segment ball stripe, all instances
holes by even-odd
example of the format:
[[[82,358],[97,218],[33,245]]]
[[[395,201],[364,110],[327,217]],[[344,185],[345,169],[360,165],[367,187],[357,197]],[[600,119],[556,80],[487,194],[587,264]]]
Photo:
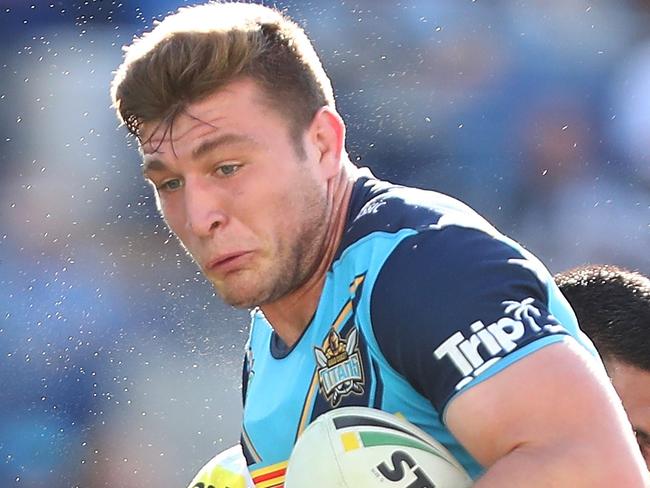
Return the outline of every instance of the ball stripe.
[[[370,417],[359,415],[344,415],[346,416],[334,417],[332,420],[336,429],[339,430],[351,427],[381,427],[401,432],[410,436],[416,437],[422,441],[428,443],[427,439],[420,436],[415,432],[406,429],[397,424],[374,417]]]

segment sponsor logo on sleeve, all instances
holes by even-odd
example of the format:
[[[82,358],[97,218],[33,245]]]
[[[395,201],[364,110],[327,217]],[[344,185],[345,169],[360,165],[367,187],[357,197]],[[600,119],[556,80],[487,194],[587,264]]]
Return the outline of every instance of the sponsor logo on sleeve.
[[[503,301],[505,316],[493,323],[488,325],[479,320],[469,325],[472,333],[468,338],[460,331],[456,332],[435,349],[433,353],[437,360],[449,359],[464,377],[454,388],[458,391],[524,342],[528,343],[531,337],[562,333],[567,333],[566,329],[551,315],[542,314],[538,308],[533,305],[534,298],[526,298],[520,302],[516,301]]]

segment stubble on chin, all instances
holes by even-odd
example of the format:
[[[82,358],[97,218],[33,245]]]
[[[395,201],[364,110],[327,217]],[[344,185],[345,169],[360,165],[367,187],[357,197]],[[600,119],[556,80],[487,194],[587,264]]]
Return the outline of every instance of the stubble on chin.
[[[252,293],[253,291],[248,287],[234,286],[236,285],[212,281],[212,285],[220,299],[226,304],[236,308],[243,309],[252,308],[256,306],[257,297]]]
[[[222,301],[233,307],[241,309],[248,309],[263,305],[275,300],[277,295],[282,295],[282,292],[278,293],[278,278],[269,280],[268,271],[259,271],[255,273],[248,270],[243,272],[239,272],[239,276],[233,275],[218,283],[213,281],[213,286]],[[258,275],[264,273],[263,278]],[[249,276],[244,276],[245,272]]]
[[[269,304],[281,299],[298,289],[305,284],[318,266],[318,254],[313,246],[314,235],[309,235],[308,239],[298,239],[292,243],[292,249],[278,253],[273,260],[273,265],[264,269],[264,267],[255,271],[249,270],[243,271],[240,276],[232,276],[220,283],[212,283],[218,294],[225,303],[236,308],[248,309]]]
[[[295,288],[290,277],[278,273],[273,279],[269,279],[268,273],[265,278],[251,277],[245,282],[241,282],[237,283],[235,278],[231,283],[212,284],[214,287],[221,299],[227,304],[236,308],[245,309],[249,309],[271,303],[285,296]]]

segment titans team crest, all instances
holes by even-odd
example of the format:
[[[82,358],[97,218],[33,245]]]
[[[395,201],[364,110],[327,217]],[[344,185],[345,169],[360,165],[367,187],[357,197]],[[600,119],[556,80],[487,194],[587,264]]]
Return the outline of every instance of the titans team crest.
[[[352,393],[363,394],[364,375],[362,363],[358,347],[358,330],[354,327],[344,340],[335,329],[331,329],[322,348],[314,347],[318,370],[320,389],[333,407],[337,407],[342,397]]]

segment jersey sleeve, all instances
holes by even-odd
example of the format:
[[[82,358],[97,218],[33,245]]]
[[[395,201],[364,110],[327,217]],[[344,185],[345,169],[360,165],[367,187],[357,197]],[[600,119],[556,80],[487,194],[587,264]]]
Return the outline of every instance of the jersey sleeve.
[[[552,314],[548,286],[550,275],[538,260],[512,242],[479,230],[456,226],[449,226],[420,232],[404,239],[388,257],[378,275],[372,291],[370,309],[373,331],[381,352],[396,371],[405,377],[414,388],[429,400],[441,415],[452,397],[495,374],[517,360],[548,344],[566,339],[568,332]]]

